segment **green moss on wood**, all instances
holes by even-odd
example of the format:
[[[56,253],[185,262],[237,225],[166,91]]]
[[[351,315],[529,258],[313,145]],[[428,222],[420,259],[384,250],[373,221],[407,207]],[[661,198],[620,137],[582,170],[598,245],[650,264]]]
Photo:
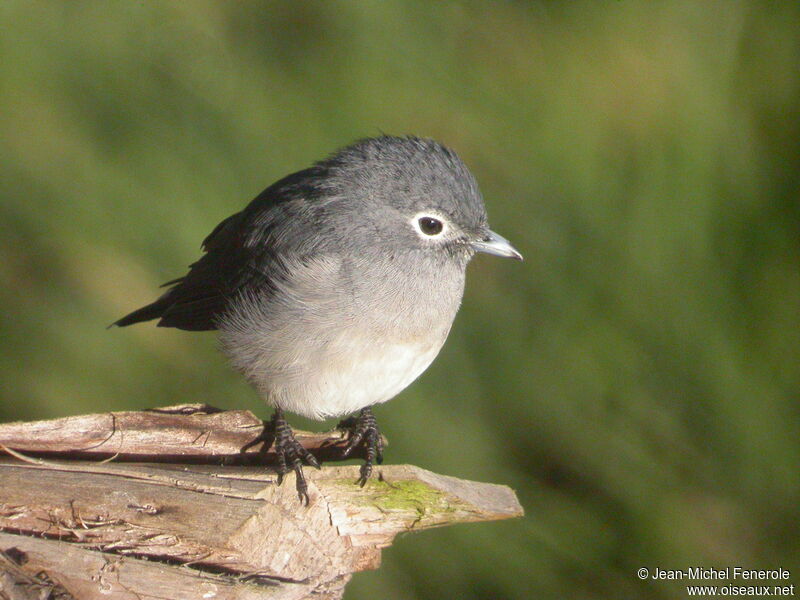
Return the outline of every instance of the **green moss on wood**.
[[[417,513],[419,518],[432,513],[454,512],[455,508],[452,504],[452,499],[446,494],[419,481],[413,480],[404,480],[388,481],[375,478],[369,480],[360,493],[353,498],[355,502],[374,506],[383,511],[412,511]],[[348,479],[340,481],[342,485],[353,486],[352,480]]]

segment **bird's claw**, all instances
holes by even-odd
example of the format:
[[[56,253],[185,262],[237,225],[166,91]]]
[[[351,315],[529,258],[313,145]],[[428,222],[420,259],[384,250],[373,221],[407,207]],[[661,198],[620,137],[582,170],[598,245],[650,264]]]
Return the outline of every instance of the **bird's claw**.
[[[295,471],[297,493],[301,503],[307,506],[309,504],[308,487],[303,471],[304,463],[320,470],[320,465],[316,457],[312,454],[297,441],[290,427],[283,417],[282,412],[278,410],[273,416],[272,423],[274,434],[274,447],[277,458],[278,485],[282,484],[285,474],[291,470]]]
[[[342,450],[342,457],[346,459],[357,446],[364,445],[366,452],[366,459],[360,470],[360,476],[358,480],[359,486],[363,488],[372,473],[374,462],[381,464],[383,460],[383,440],[375,418],[370,408],[364,408],[357,418],[341,422],[338,427],[351,431],[347,446]]]

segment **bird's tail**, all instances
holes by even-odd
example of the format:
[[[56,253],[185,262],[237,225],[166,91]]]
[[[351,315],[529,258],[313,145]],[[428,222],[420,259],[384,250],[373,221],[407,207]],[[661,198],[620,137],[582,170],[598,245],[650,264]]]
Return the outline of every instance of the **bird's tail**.
[[[162,317],[164,313],[172,304],[171,299],[167,298],[168,293],[160,297],[154,302],[136,310],[118,320],[108,327],[115,326],[122,327]]]

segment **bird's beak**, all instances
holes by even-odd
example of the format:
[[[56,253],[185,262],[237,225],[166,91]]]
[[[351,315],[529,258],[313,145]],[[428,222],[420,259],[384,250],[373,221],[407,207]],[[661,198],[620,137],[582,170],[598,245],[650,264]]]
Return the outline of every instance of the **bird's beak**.
[[[486,235],[481,239],[471,242],[472,248],[476,251],[494,255],[502,257],[513,258],[517,260],[524,260],[519,251],[516,250],[507,239],[492,231],[488,231]]]

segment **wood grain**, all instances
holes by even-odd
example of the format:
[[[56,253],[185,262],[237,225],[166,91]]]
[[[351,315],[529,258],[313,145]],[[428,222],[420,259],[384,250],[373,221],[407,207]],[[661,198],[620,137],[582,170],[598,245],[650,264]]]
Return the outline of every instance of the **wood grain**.
[[[188,409],[106,414],[36,422],[0,425],[0,442],[6,447],[49,458],[21,460],[11,455],[0,460],[0,553],[0,600],[28,599],[22,591],[51,583],[70,598],[339,598],[352,572],[379,567],[381,549],[391,544],[398,533],[469,521],[483,521],[521,516],[522,510],[512,490],[504,486],[459,480],[407,465],[383,465],[363,489],[356,485],[359,466],[324,466],[321,470],[307,469],[310,505],[301,506],[290,478],[280,487],[269,467],[233,465],[219,457],[232,457],[261,432],[261,422],[245,411],[221,412],[194,404]],[[138,456],[169,456],[173,463],[66,460],[54,457],[115,456],[119,451],[129,461]],[[310,449],[328,448],[343,441],[341,434],[309,434],[303,439]],[[12,557],[25,554],[27,563],[18,565]],[[45,584],[34,578],[37,574],[46,576]],[[176,442],[190,440],[186,449]],[[142,582],[159,582],[155,587]]]
[[[55,456],[78,459],[100,460],[112,457],[118,461],[244,464],[272,462],[275,456],[271,449],[261,453],[261,444],[255,444],[266,425],[250,411],[240,410],[222,411],[206,404],[183,404],[137,412],[112,412],[75,416],[49,420],[0,424],[0,442],[3,446],[36,456]],[[321,460],[331,461],[340,459],[339,454],[346,443],[346,434],[340,430],[316,433],[295,430],[299,442]]]

